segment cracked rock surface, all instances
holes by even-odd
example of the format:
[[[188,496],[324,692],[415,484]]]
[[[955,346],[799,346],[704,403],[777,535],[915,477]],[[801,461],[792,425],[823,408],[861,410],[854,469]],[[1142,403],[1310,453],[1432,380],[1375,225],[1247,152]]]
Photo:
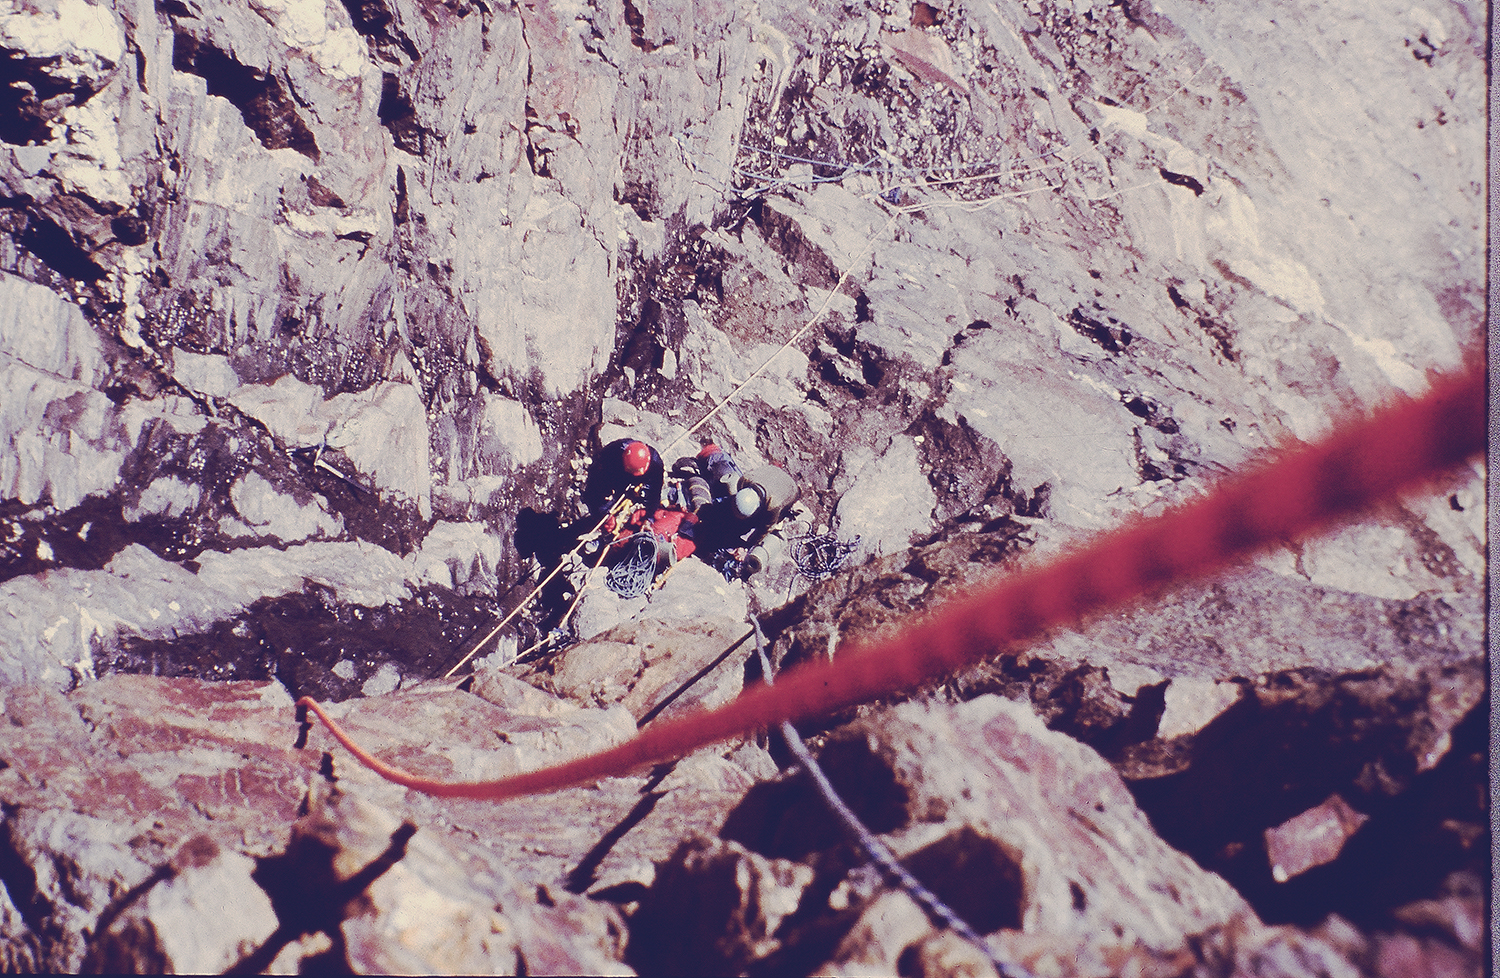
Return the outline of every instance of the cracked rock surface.
[[[760,677],[744,615],[761,613],[779,668],[825,656],[998,574],[1044,560],[1097,531],[1202,495],[1224,474],[1425,386],[1479,345],[1484,313],[1485,9],[1465,0],[1341,9],[1267,0],[1235,5],[1077,0],[500,4],[475,0],[15,0],[0,4],[0,912],[0,970],[988,974],[994,957],[1046,975],[1481,975],[1489,840],[1485,777],[1485,472],[1479,463],[1320,538],[1287,541],[1214,581],[1189,582],[931,685],[803,725],[835,785],[916,876],[970,920],[984,950],[943,929],[865,863],[816,801],[775,733],[721,744],[667,765],[505,805],[428,798],[381,780],[294,716],[294,698],[312,694],[382,759],[433,777],[480,780],[617,744],[644,724],[729,700]],[[452,680],[441,678],[538,579],[516,529],[545,513],[572,524],[586,466],[601,445],[633,434],[671,460],[713,440],[748,468],[775,462],[799,481],[802,503],[765,571],[740,584],[691,557],[650,595],[626,601],[594,583],[560,626],[574,583],[555,587]],[[850,551],[838,568],[808,563],[814,540]]]

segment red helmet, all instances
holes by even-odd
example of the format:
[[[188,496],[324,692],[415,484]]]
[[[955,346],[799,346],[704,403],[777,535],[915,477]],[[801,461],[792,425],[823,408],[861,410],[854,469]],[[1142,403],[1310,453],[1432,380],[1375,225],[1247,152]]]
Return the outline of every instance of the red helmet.
[[[715,453],[721,451],[720,447],[712,443],[707,443],[702,448],[698,454],[698,458],[706,458]]]
[[[644,443],[640,441],[632,441],[625,446],[623,454],[623,465],[628,474],[639,477],[645,474],[651,465],[652,460],[650,448]]]

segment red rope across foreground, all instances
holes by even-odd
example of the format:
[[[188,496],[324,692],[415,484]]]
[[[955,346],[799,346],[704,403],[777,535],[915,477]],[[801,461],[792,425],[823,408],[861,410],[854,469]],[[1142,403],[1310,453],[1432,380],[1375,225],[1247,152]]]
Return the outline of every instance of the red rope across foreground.
[[[1042,566],[1011,575],[937,607],[892,639],[856,643],[833,662],[810,663],[785,673],[774,686],[755,685],[730,704],[651,725],[633,739],[608,750],[548,768],[486,782],[451,783],[424,778],[385,764],[362,750],[309,697],[300,699],[360,761],[390,781],[433,795],[499,800],[587,783],[686,754],[695,749],[783,721],[825,714],[945,675],[1058,625],[1068,625],[1157,592],[1167,585],[1213,574],[1263,548],[1322,530],[1458,466],[1484,448],[1486,429],[1484,368],[1477,359],[1460,375],[1439,378],[1421,400],[1406,399],[1341,429],[1319,444],[1289,449],[1270,462],[1225,480],[1210,495],[1151,519],[1134,521]]]

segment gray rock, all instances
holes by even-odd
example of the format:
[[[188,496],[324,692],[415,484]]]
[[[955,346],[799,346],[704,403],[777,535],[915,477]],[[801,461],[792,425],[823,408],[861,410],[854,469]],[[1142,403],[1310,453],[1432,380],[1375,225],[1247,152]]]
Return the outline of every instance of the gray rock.
[[[248,472],[230,488],[230,497],[240,518],[252,534],[273,536],[288,543],[313,537],[338,537],[343,530],[342,520],[327,513],[325,507],[316,500],[301,504],[293,497],[278,492],[272,484],[258,473]]]
[[[326,447],[341,450],[359,472],[369,475],[377,487],[417,503],[425,518],[430,508],[431,478],[425,410],[414,387],[407,383],[385,383],[359,393],[341,394],[324,402],[321,391],[288,375],[271,385],[244,385],[233,392],[228,399],[238,408],[260,421],[290,447]]]
[[[200,354],[176,348],[172,353],[172,375],[179,383],[193,391],[213,397],[229,397],[239,385],[238,377],[226,356]]]
[[[679,561],[664,579],[658,578],[658,588],[648,593],[650,616],[663,621],[696,622],[744,621],[748,612],[746,592],[742,581],[728,581],[703,560],[692,558]]]
[[[482,524],[456,521],[439,521],[433,525],[423,540],[421,549],[414,561],[421,577],[462,594],[492,593],[497,586],[503,548],[502,541]],[[445,571],[436,570],[439,563]]]
[[[1351,808],[1336,792],[1323,802],[1266,831],[1266,848],[1272,876],[1279,883],[1315,867],[1332,862],[1337,858],[1344,844],[1368,819],[1368,815]]]
[[[473,874],[431,837],[355,796],[330,796],[294,828],[293,847],[319,843],[330,851],[334,882],[346,884],[362,871],[374,866],[379,875],[367,872],[358,909],[339,925],[351,967],[357,973],[514,973],[519,965],[515,926],[503,916],[516,903],[516,895],[497,881]]]
[[[45,500],[60,510],[73,507],[86,497],[114,489],[127,456],[148,421],[163,419],[178,431],[191,432],[203,426],[193,407],[172,396],[118,406],[100,390],[108,375],[100,340],[77,307],[48,289],[0,271],[0,370],[7,395],[0,417],[0,496],[29,505]]]
[[[558,697],[496,668],[476,668],[470,691],[475,695],[502,708],[531,716],[545,717],[572,712],[584,708],[567,699]]]
[[[266,942],[278,928],[278,918],[265,891],[252,878],[255,862],[243,854],[222,851],[210,837],[199,836],[185,842],[158,881],[124,905],[94,941],[83,963],[85,970],[101,972],[183,974],[220,973],[239,963]]]
[[[513,465],[527,465],[542,459],[545,455],[540,429],[523,404],[513,399],[499,396],[485,396],[483,418],[479,430],[480,437],[486,441],[480,451],[485,456],[508,456]]]
[[[327,706],[329,713],[369,744],[409,749],[412,729],[443,730],[432,744],[438,759],[429,763],[429,775],[454,780],[485,780],[540,767],[607,747],[629,737],[636,728],[631,715],[619,706],[562,712],[541,717],[494,707],[467,693],[418,689],[401,696],[379,696],[378,706],[358,699]],[[367,781],[384,793],[406,794],[401,790],[360,769],[347,772],[351,780]],[[488,734],[481,740],[471,735],[488,724]],[[457,714],[451,721],[443,721],[443,713]]]
[[[9,875],[0,905],[0,956],[18,966],[77,972],[87,953],[102,966],[211,967],[219,958],[294,971],[298,960],[327,954],[381,972],[424,959],[428,970],[512,969],[518,952],[533,970],[555,973],[622,973],[623,923],[608,905],[578,896],[596,882],[639,880],[693,828],[721,818],[752,781],[740,766],[711,753],[684,761],[674,781],[630,777],[503,805],[432,800],[394,787],[340,755],[323,760],[324,735],[312,731],[308,748],[299,749],[291,702],[278,685],[109,676],[66,696],[45,687],[9,686],[0,698],[8,735],[0,747],[0,792],[6,845],[29,869]],[[491,777],[605,746],[635,731],[635,720],[623,707],[603,710],[570,707],[512,679],[493,676],[490,685],[507,690],[508,710],[458,691],[406,691],[330,707],[353,734],[378,754],[412,769],[458,778]],[[231,900],[241,917],[233,928],[193,923],[218,900]],[[340,942],[297,938],[298,926],[335,932]],[[336,776],[339,792],[330,797],[319,768]],[[415,835],[393,836],[404,822],[424,826]],[[364,870],[357,891],[338,888]],[[627,831],[609,831],[628,816]],[[22,893],[11,884],[33,878]]]
[[[132,826],[102,813],[91,815],[65,809],[28,807],[7,814],[4,830],[5,845],[29,870],[14,880],[29,890],[10,894],[12,907],[19,901],[25,912],[5,915],[10,926],[0,937],[7,949],[3,956],[42,971],[78,971],[86,952],[87,935],[96,920],[123,894],[151,878],[151,867],[140,859],[131,847]]]
[[[52,290],[23,280],[12,274],[2,274],[0,278],[0,292],[5,298],[0,315],[0,347],[7,355],[35,371],[89,387],[100,381],[106,368],[100,340],[77,305],[66,301]]]
[[[392,692],[401,684],[401,674],[397,667],[388,662],[381,664],[377,671],[362,684],[361,691],[362,696],[381,696]]]
[[[128,521],[136,521],[149,516],[158,516],[168,518],[189,516],[197,509],[202,499],[202,487],[169,476],[154,481],[142,491],[136,503],[123,509],[123,514]]]
[[[678,620],[663,622],[651,620],[621,625],[594,640],[565,649],[543,670],[534,671],[527,677],[542,687],[578,703],[591,705],[622,704],[638,719],[659,715],[668,716],[693,706],[709,707],[724,704],[739,694],[743,684],[744,660],[751,652],[748,624],[719,618],[696,621]]]
[[[584,589],[572,618],[573,631],[582,640],[594,639],[613,628],[633,621],[645,611],[649,603],[647,594],[628,598],[616,594],[607,587],[605,581],[607,570],[598,568],[581,575]]]
[[[1244,691],[1237,684],[1183,677],[1171,680],[1164,693],[1164,709],[1156,731],[1158,737],[1168,739],[1197,732],[1241,699]]]
[[[932,512],[937,503],[936,495],[921,467],[917,445],[908,436],[892,438],[890,448],[877,459],[869,459],[852,472],[853,482],[840,498],[836,511],[839,530],[845,536],[859,535],[872,554],[880,554],[905,550],[915,536],[933,529]]]
[[[657,871],[655,883],[632,920],[631,962],[644,973],[687,974],[696,970],[736,974],[782,947],[776,933],[785,919],[796,911],[815,874],[808,866],[785,859],[767,859],[735,843],[699,838],[686,840]]]
[[[0,16],[0,56],[15,67],[0,121],[0,379],[0,499],[22,515],[2,521],[0,683],[83,684],[68,698],[38,689],[7,696],[6,831],[43,854],[29,827],[50,810],[132,827],[130,857],[151,868],[201,826],[227,848],[246,830],[263,855],[279,850],[317,761],[278,746],[285,701],[253,707],[188,684],[89,683],[96,657],[123,639],[192,635],[264,598],[324,584],[341,604],[382,605],[421,587],[477,594],[520,576],[507,531],[521,506],[569,513],[570,467],[611,431],[672,438],[766,364],[760,376],[694,435],[793,473],[814,526],[841,522],[882,556],[776,615],[779,657],[811,658],[977,581],[1027,548],[1039,560],[1094,530],[1202,493],[1221,472],[1425,383],[1425,370],[1453,365],[1483,324],[1484,18],[1468,4],[1301,10],[1282,5],[958,5],[879,11],[765,1],[563,11],[542,5],[119,3],[25,0]],[[1325,538],[1283,548],[1215,584],[1195,585],[954,681],[954,693],[1003,687],[1151,784],[1172,778],[1192,737],[1225,730],[1237,713],[1186,694],[1239,678],[1265,706],[1267,673],[1303,692],[1349,689],[1348,670],[1414,662],[1419,678],[1375,671],[1372,686],[1410,696],[1421,730],[1371,710],[1411,742],[1380,756],[1440,779],[1467,754],[1468,728],[1441,720],[1473,705],[1486,573],[1481,472]],[[637,896],[688,829],[714,825],[743,790],[742,766],[706,754],[655,784],[637,777],[500,807],[435,803],[375,782],[333,753],[339,778],[416,824],[478,839],[475,859],[578,890]],[[633,706],[564,713],[519,691],[516,710],[457,695],[397,691],[342,713],[401,764],[475,775],[608,742],[698,659],[616,642],[609,662],[577,650],[571,688]],[[1202,954],[1063,937],[1006,937],[1018,958],[1061,973],[1212,972],[1212,963],[1271,975],[1470,961],[1462,941],[1425,932],[1353,939],[1232,921],[1203,931]],[[974,966],[894,897],[876,896],[843,962],[926,972]],[[6,883],[0,967],[74,969],[85,924]],[[744,589],[717,586],[687,564],[651,599],[642,617],[739,621]],[[193,553],[197,572],[132,546],[96,557],[71,546],[84,504],[141,518],[121,531],[166,553]],[[594,959],[522,950],[529,970],[592,970]],[[338,951],[313,934],[278,951],[277,968]],[[239,740],[191,717],[183,704],[243,721],[259,740]],[[559,891],[557,927],[609,930]],[[253,474],[275,488],[258,520],[238,517]],[[1329,796],[1326,785],[1252,828],[1251,839]],[[769,608],[806,583],[766,578],[752,598]],[[709,677],[713,702],[738,690],[738,661]],[[1371,791],[1402,787],[1406,774],[1375,765]],[[124,885],[105,858],[84,889]],[[468,947],[472,967],[512,962]],[[909,837],[911,853],[954,844]],[[105,732],[80,727],[84,701]]]
[[[1226,922],[1246,909],[1226,883],[1160,841],[1114,771],[1103,759],[1072,739],[1046,730],[1028,706],[996,698],[980,698],[947,711],[905,705],[876,733],[879,754],[888,751],[894,779],[908,790],[902,828],[895,836],[896,851],[906,854],[952,836],[954,824],[965,824],[991,844],[997,857],[1013,860],[1019,891],[996,888],[991,901],[1016,900],[1014,907],[995,907],[995,920],[1014,913],[1020,930],[1069,934],[1084,949],[1105,934],[1129,934],[1149,947],[1170,948],[1184,937]],[[958,746],[983,743],[988,750],[977,757]],[[928,848],[936,875],[942,849]]]
[[[818,759],[845,802],[889,844],[912,872],[988,940],[990,953],[1021,963],[1039,947],[1066,947],[1082,962],[1103,962],[1118,947],[1150,948],[1162,954],[1189,948],[1191,937],[1256,917],[1227,884],[1160,840],[1118,776],[1105,760],[1070,737],[1046,730],[1029,707],[990,696],[955,706],[901,705],[831,734]],[[792,774],[752,790],[723,826],[722,835],[769,860],[812,868],[819,883],[806,890],[816,902],[793,895],[782,903],[797,907],[794,922],[778,927],[779,917],[752,933],[738,922],[744,906],[752,906],[753,872],[740,871],[729,895],[702,899],[722,883],[696,878],[686,849],[661,868],[640,913],[666,921],[693,905],[699,941],[709,942],[716,960],[767,965],[821,954],[819,973],[890,973],[936,936],[924,912],[906,894],[881,888],[879,878],[852,873],[841,830],[800,776]],[[644,969],[660,951],[646,943],[631,960]]]

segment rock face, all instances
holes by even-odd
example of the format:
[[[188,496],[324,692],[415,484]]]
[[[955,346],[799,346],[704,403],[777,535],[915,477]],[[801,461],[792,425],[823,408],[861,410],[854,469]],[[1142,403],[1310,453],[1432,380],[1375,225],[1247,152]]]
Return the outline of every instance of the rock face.
[[[0,259],[7,400],[0,477],[7,500],[6,577],[62,566],[96,570],[133,541],[176,563],[250,546],[362,540],[408,557],[440,519],[489,529],[458,561],[511,581],[523,567],[509,536],[520,508],[569,512],[569,472],[599,422],[624,421],[665,442],[754,373],[757,380],[701,431],[752,464],[776,460],[800,479],[810,518],[882,555],[952,522],[1035,516],[1044,544],[1196,491],[1217,473],[1289,438],[1314,438],[1345,413],[1422,387],[1424,369],[1452,366],[1476,337],[1482,309],[1480,16],[1462,3],[1416,12],[1390,5],[1350,24],[1272,5],[1215,14],[1188,7],[894,5],[860,13],[800,5],[658,7],[640,15],[405,3],[157,6],[28,0],[2,16],[16,108],[0,135],[6,247]],[[1283,578],[1406,601],[1480,572],[1477,483],[1457,486],[1452,508],[1423,504],[1267,562]],[[24,675],[66,683],[82,655],[32,653]],[[97,637],[106,648],[152,630],[129,623]]]
[[[349,764],[320,731],[298,735],[287,696],[277,685],[111,675],[63,696],[45,686],[11,687],[5,696],[0,801],[6,811],[0,945],[8,968],[202,971],[235,966],[256,971],[342,962],[360,971],[440,970],[570,973],[692,973],[751,970],[889,973],[917,959],[945,974],[979,952],[934,928],[914,902],[867,871],[796,771],[783,773],[754,742],[698,753],[664,770],[502,805],[421,797]],[[922,880],[985,936],[989,953],[1041,973],[1114,975],[1127,959],[1179,974],[1227,957],[1288,954],[1382,974],[1370,961],[1436,955],[1478,974],[1483,810],[1473,795],[1485,762],[1483,721],[1454,675],[1425,685],[1348,676],[1333,688],[1271,680],[1257,720],[1210,724],[1190,752],[1180,739],[1140,744],[1114,766],[1070,735],[1047,729],[1029,704],[986,695],[956,705],[907,703],[834,731],[819,757],[841,795]],[[636,724],[623,704],[582,708],[501,672],[481,672],[469,692],[429,689],[350,701],[334,708],[352,734],[387,760],[430,775],[470,780],[533,767],[629,736]],[[1269,805],[1239,754],[1334,717],[1350,717],[1339,753],[1365,759],[1357,770],[1338,758]],[[1368,819],[1333,858],[1282,883],[1267,857],[1297,843],[1298,827],[1332,806]],[[1275,917],[1335,906],[1366,931],[1337,916],[1268,928],[1226,878]],[[1294,819],[1281,814],[1330,785],[1340,793]],[[1413,847],[1395,876],[1380,870],[1400,846]],[[1268,974],[1309,975],[1308,964],[1280,964]],[[1269,778],[1288,768],[1273,759],[1263,765]]]
[[[923,2],[564,5],[415,0],[13,0],[0,15],[0,704],[0,969],[667,971],[983,972],[989,960],[868,874],[834,836],[767,810],[767,796],[809,806],[773,739],[698,753],[672,767],[499,807],[419,798],[359,770],[317,733],[297,747],[291,698],[312,692],[385,758],[439,777],[488,778],[615,742],[656,717],[730,698],[754,678],[742,615],[763,610],[779,664],[824,655],[1003,568],[1058,552],[1085,533],[1208,491],[1220,474],[1424,385],[1478,344],[1484,308],[1485,10],[1471,3],[1367,4],[1357,12],[1284,3]],[[936,882],[976,871],[1006,883],[970,907],[992,953],[1051,974],[1477,974],[1482,946],[1484,473],[1478,466],[1325,537],[1288,543],[1218,581],[1193,583],[930,688],[827,720],[826,760],[917,874]],[[789,546],[749,585],[731,584],[694,559],[633,604],[591,587],[567,628],[588,642],[509,663],[546,633],[535,614],[468,681],[432,684],[532,586],[512,532],[526,510],[573,520],[583,469],[599,445],[634,432],[671,459],[713,439],[746,465],[782,464],[803,488]],[[801,545],[822,532],[856,546],[845,571],[814,585]],[[201,927],[233,901],[239,929]]]
[[[1172,951],[1184,935],[1201,933],[1249,911],[1223,881],[1157,839],[1118,775],[1097,754],[1065,735],[1047,731],[1027,705],[984,696],[951,710],[904,705],[890,715],[847,727],[829,740],[820,757],[840,793],[873,829],[882,831],[913,872],[984,935],[1004,930],[1049,935],[1087,962],[1115,942]],[[830,965],[892,973],[905,949],[934,934],[919,908],[902,894],[864,893],[852,898],[847,854],[837,852],[840,834],[804,780],[794,775],[755,788],[725,824],[722,834],[767,858],[806,861],[822,871],[798,888],[818,887],[794,902],[801,934],[783,936],[780,946],[742,949],[752,960],[774,950],[789,956],[816,931],[823,942],[843,932]],[[653,925],[665,932],[698,897],[699,887],[665,875],[637,916],[649,936]],[[687,878],[715,871],[687,849],[674,856]],[[646,939],[640,949],[642,970],[650,972],[654,944],[680,954],[670,941]],[[778,919],[766,919],[767,929],[777,931]],[[730,958],[728,971],[746,966]]]
[[[277,919],[270,898],[253,880],[254,861],[239,853],[223,853],[211,839],[198,835],[184,844],[159,880],[135,900],[125,904],[102,931],[82,965],[85,970],[103,972],[220,973],[237,964],[276,933]]]

